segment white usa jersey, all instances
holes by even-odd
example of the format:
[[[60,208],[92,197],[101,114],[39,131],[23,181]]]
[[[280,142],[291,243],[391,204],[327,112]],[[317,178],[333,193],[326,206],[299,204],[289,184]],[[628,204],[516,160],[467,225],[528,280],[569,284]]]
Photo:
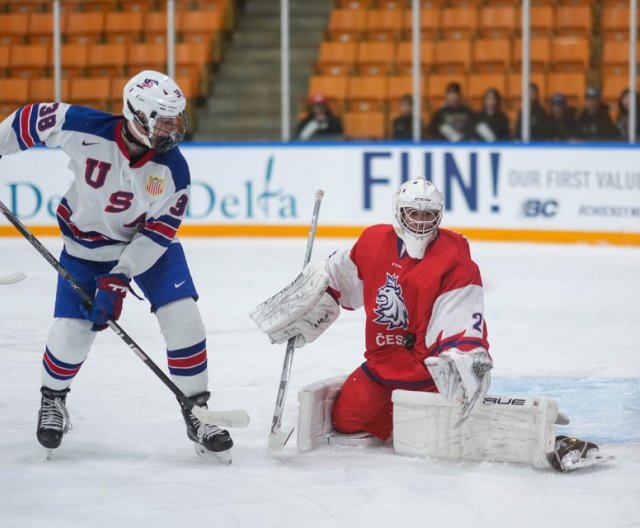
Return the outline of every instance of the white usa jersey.
[[[59,103],[28,104],[20,108],[0,124],[0,155],[16,153],[41,144],[62,148],[70,158],[69,167],[74,174],[74,181],[62,199],[57,210],[57,217],[67,251],[75,257],[96,261],[119,261],[112,271],[133,277],[147,270],[157,261],[174,239],[184,215],[189,197],[190,177],[188,165],[177,147],[163,154],[150,150],[132,164],[122,136],[122,128],[126,122],[122,116],[116,116],[88,108]]]

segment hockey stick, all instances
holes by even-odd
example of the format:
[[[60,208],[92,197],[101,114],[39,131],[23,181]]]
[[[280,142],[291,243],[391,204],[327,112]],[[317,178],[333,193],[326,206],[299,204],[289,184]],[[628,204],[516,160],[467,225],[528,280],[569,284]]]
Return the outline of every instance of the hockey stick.
[[[192,413],[203,423],[221,425],[227,427],[246,427],[250,421],[246,410],[212,411],[194,404],[171,380],[115,321],[110,320],[106,323],[176,396],[181,406]],[[87,294],[71,275],[59,262],[6,206],[1,200],[0,202],[0,210],[4,215],[73,289],[89,308],[93,303],[93,298]]]
[[[282,415],[292,366],[293,354],[295,350],[295,345],[296,337],[291,337],[287,343],[286,352],[281,375],[279,388],[276,401],[268,443],[270,450],[274,452],[278,452],[282,450],[293,433],[293,428],[287,431],[281,431],[281,425]],[[319,211],[324,192],[323,190],[317,190],[315,196],[315,201],[309,234],[308,236],[303,268],[310,262],[311,255],[317,227]]]
[[[28,276],[23,272],[17,272],[3,276],[0,276],[0,285],[4,285],[16,283],[23,280]]]

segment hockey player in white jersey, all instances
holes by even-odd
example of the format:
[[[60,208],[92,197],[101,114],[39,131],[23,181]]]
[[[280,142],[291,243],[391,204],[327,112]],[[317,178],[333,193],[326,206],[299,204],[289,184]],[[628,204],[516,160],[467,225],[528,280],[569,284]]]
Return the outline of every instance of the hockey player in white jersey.
[[[143,71],[132,78],[124,87],[122,117],[87,108],[60,103],[25,104],[0,124],[0,155],[17,153],[38,145],[62,148],[69,157],[74,180],[59,204],[57,217],[64,241],[60,262],[85,290],[95,294],[94,305],[88,310],[66,281],[59,278],[55,302],[54,321],[47,340],[42,367],[41,409],[38,416],[37,439],[48,450],[58,448],[71,423],[65,404],[70,385],[86,358],[98,330],[105,328],[107,320],[118,320],[127,291],[133,293],[130,283],[133,279],[149,302],[158,320],[166,345],[169,374],[179,389],[199,406],[205,406],[209,398],[207,362],[206,333],[196,302],[198,296],[181,245],[175,237],[189,201],[190,183],[189,168],[177,146],[184,138],[188,128],[185,97],[176,83],[166,75],[153,71]],[[216,426],[203,424],[190,412],[183,410],[188,436],[200,454],[214,456],[228,463],[233,443],[228,432]]]

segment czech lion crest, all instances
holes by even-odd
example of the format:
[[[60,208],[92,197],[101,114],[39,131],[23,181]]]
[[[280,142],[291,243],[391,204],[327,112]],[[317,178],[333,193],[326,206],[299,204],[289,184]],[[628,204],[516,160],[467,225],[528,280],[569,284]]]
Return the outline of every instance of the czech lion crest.
[[[377,323],[386,325],[389,330],[400,328],[406,329],[408,324],[408,314],[402,294],[402,288],[398,284],[398,276],[387,273],[385,285],[378,289],[376,299],[377,306],[374,310],[378,317],[373,321]]]

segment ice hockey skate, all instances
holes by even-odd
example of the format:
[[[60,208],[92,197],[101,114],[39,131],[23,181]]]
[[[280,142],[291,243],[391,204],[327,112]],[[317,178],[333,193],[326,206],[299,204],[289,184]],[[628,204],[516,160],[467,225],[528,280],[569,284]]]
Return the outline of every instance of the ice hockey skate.
[[[580,440],[576,438],[560,435],[556,437],[556,442],[554,452],[549,455],[550,462],[553,468],[561,472],[568,472],[613,460],[615,456],[602,454],[597,445],[591,442]]]
[[[37,438],[40,443],[46,450],[46,459],[50,459],[54,449],[58,448],[61,444],[62,438],[72,427],[66,405],[66,396],[70,389],[66,389],[59,391],[53,390],[46,387],[41,387],[41,405],[38,416]]]
[[[187,434],[189,438],[194,444],[194,448],[197,454],[204,458],[213,458],[225,464],[229,464],[232,462],[231,453],[233,442],[228,432],[215,425],[201,423],[190,411],[182,409],[182,413],[187,427]],[[197,405],[206,408],[210,395],[208,391],[191,396],[190,399]]]

